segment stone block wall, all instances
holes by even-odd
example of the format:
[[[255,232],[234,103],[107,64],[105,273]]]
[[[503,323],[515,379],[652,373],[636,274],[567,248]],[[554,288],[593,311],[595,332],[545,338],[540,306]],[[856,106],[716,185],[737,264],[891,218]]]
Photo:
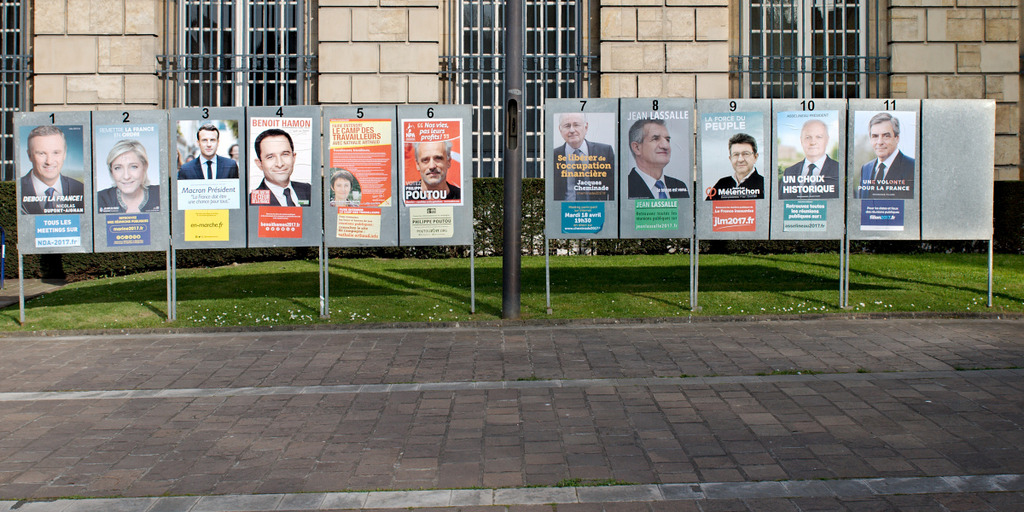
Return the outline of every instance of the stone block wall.
[[[162,107],[157,73],[157,56],[161,51],[162,3],[157,0],[36,0],[33,11],[33,102],[36,110],[96,110],[130,108],[141,109]]]
[[[438,0],[321,0],[318,5],[317,16],[319,76],[317,85],[319,102],[325,104],[399,103],[435,103],[439,101],[440,12]]]
[[[995,178],[1001,180],[1021,180],[1020,111],[1019,43],[1020,28],[1019,0],[891,0],[890,12],[891,24],[890,43],[892,96],[898,98],[989,98],[997,101],[996,121]]]
[[[600,46],[601,97],[680,97],[723,98],[729,95],[729,15],[728,0],[600,0],[601,39]]]

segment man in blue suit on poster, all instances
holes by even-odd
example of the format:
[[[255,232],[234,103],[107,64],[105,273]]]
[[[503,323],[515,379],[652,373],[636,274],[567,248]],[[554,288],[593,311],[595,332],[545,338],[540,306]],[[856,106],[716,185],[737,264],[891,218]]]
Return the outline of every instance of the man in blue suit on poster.
[[[197,138],[200,151],[200,156],[182,165],[178,173],[178,180],[205,179],[238,179],[238,165],[233,159],[218,156],[217,151],[219,143],[219,130],[213,124],[204,124],[197,130]]]
[[[890,114],[883,112],[872,117],[869,121],[869,136],[871,145],[876,157],[862,166],[860,181],[857,192],[857,197],[863,199],[887,198],[910,199],[914,198],[914,178],[915,160],[898,149],[900,130],[899,120]]]

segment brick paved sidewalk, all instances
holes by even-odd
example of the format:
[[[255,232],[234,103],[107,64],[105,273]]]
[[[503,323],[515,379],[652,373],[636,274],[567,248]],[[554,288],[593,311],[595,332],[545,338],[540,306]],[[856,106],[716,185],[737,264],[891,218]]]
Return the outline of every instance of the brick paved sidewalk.
[[[498,489],[536,485],[549,490],[591,482],[720,485],[735,492],[750,483],[879,480],[886,489],[901,482],[945,482],[950,478],[1001,478],[1024,482],[1024,321],[966,320],[823,320],[775,322],[300,332],[0,338],[0,501],[0,510],[13,509],[15,500],[66,497],[195,495],[274,496],[279,507],[287,493],[329,493],[383,489]],[[815,496],[744,493],[737,498],[700,496],[677,503],[671,499],[560,504],[557,510],[605,510],[804,509],[817,502],[825,509],[869,507],[930,509],[971,504],[982,510],[1020,510],[1024,498],[1017,487],[953,488],[930,484],[918,492]],[[16,510],[68,510],[99,501],[21,502]],[[211,510],[198,497],[182,510]]]

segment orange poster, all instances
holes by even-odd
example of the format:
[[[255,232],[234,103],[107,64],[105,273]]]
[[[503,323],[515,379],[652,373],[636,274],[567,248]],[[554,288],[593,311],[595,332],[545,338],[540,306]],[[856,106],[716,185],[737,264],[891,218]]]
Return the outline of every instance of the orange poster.
[[[330,167],[328,175],[330,198],[332,206],[355,206],[386,207],[392,205],[392,121],[387,119],[331,119],[329,129]]]
[[[284,207],[260,206],[258,213],[258,238],[302,238],[302,207]]]

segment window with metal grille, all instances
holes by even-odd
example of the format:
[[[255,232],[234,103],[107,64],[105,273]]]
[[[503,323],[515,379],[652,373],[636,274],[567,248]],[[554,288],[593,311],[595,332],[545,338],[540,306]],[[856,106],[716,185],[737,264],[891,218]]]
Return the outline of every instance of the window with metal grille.
[[[735,70],[741,75],[741,93],[744,97],[759,98],[811,97],[824,98],[852,98],[879,95],[886,58],[870,54],[879,48],[878,33],[878,2],[874,1],[874,14],[869,22],[867,0],[746,0],[741,19],[742,55],[734,56]],[[875,39],[869,41],[869,31]]]
[[[473,175],[480,177],[493,177],[501,175],[501,147],[504,95],[504,31],[507,24],[504,2],[492,0],[449,0],[445,6],[447,26],[452,27],[450,38],[445,42],[441,59],[444,99],[449,103],[469,104],[474,106],[473,129],[476,167]],[[587,25],[584,14],[585,0],[525,0],[524,103],[524,130],[526,153],[524,176],[539,177],[543,175],[543,120],[542,108],[545,98],[574,98],[586,95],[593,57],[586,56],[584,37]]]
[[[0,163],[2,163],[2,179],[6,181],[15,179],[14,133],[13,122],[15,112],[28,110],[27,78],[30,72],[29,64],[30,56],[25,54],[25,32],[23,28],[28,26],[22,0],[0,0],[0,69],[0,117],[2,117],[2,130],[0,130]]]
[[[177,31],[176,52],[162,56],[164,77],[172,84],[175,105],[181,106],[252,106],[308,104],[310,100],[313,56],[308,53],[310,45],[306,22],[308,18],[306,1],[298,0],[178,0],[176,8]]]

